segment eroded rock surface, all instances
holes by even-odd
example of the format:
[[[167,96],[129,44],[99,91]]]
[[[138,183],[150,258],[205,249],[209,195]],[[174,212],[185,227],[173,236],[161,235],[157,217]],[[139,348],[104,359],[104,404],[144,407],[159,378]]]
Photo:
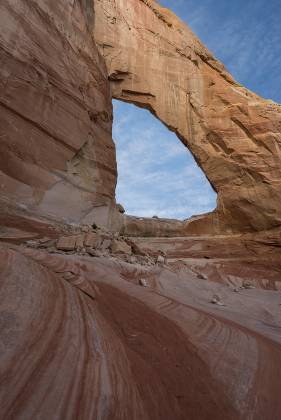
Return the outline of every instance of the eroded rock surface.
[[[51,255],[46,251],[20,247],[10,248],[6,246],[0,249],[1,313],[1,419],[56,418],[90,420],[100,419],[153,420],[197,420],[280,419],[281,358],[280,311],[281,295],[271,287],[234,292],[227,275],[221,274],[213,281],[210,267],[217,264],[209,254],[209,271],[205,278],[198,278],[198,271],[204,271],[205,258],[183,261],[179,259],[169,266],[142,267],[107,258],[97,258],[72,255]],[[238,257],[231,262],[236,264],[236,279],[250,279],[251,269],[245,272]],[[277,269],[272,267],[267,261],[267,277]],[[227,269],[229,261],[222,257],[219,263]],[[215,295],[223,305],[211,303]],[[280,275],[277,281],[280,289]]]
[[[106,61],[112,92],[115,98],[147,108],[169,128],[175,132],[181,140],[191,151],[218,195],[218,207],[214,213],[187,223],[183,230],[209,232],[261,230],[280,225],[281,219],[281,210],[280,205],[281,193],[280,182],[281,106],[270,101],[262,99],[237,83],[227,71],[200,42],[187,26],[168,10],[161,7],[153,0],[111,0],[95,2],[96,22],[94,28],[94,34],[101,53]]]
[[[117,175],[114,143],[111,136],[112,122],[112,96],[148,109],[179,137],[192,153],[218,194],[218,206],[216,212],[181,223],[167,222],[165,229],[167,235],[239,232],[268,229],[280,225],[280,148],[281,114],[279,105],[261,98],[239,85],[224,68],[177,17],[153,1],[131,0],[43,2],[2,0],[0,7],[1,101],[0,123],[1,171],[1,212],[9,214],[15,210],[18,214],[71,222],[95,222],[117,230],[129,228],[126,233],[134,234],[135,222],[123,216],[115,202],[115,190]],[[139,222],[137,229],[153,235],[162,229],[157,220]]]
[[[93,13],[93,5],[84,1],[24,1],[2,0],[0,6],[0,143],[0,187],[2,212],[7,211],[5,205],[10,207],[38,216],[64,220],[68,222],[79,222],[99,213],[102,207],[106,219],[105,205],[109,207],[113,199],[117,174],[116,169],[115,148],[111,137],[112,115],[111,98],[104,61],[100,56],[90,32],[92,25],[86,2]]]

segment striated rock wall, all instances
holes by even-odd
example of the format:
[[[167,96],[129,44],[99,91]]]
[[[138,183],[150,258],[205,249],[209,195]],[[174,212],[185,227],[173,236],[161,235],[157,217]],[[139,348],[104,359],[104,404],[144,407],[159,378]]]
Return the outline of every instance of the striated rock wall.
[[[1,371],[0,420],[42,419],[117,420],[240,420],[259,419],[278,420],[280,416],[281,357],[280,334],[280,292],[274,291],[274,282],[280,286],[280,272],[276,273],[280,258],[257,267],[250,257],[241,267],[241,257],[217,261],[205,260],[203,256],[214,252],[199,239],[194,243],[167,243],[168,251],[179,253],[181,248],[190,249],[184,256],[197,255],[197,259],[180,260],[173,266],[148,268],[113,260],[49,254],[44,251],[20,248],[0,248],[1,348],[0,367]],[[272,278],[272,284],[251,290],[240,289],[236,294],[226,283],[235,286],[252,275],[264,283],[264,277]],[[223,306],[214,305],[210,301],[215,293],[222,298]],[[222,240],[220,245],[224,252],[226,243]],[[139,284],[141,279],[145,279],[145,287]],[[153,244],[157,249],[162,244]]]
[[[95,206],[99,206],[97,212],[101,213],[100,206],[109,206],[113,200],[117,175],[114,143],[111,136],[112,116],[111,98],[104,60],[100,57],[90,31],[93,27],[94,17],[93,2],[88,0],[78,1],[67,0],[53,1],[25,1],[3,0],[0,5],[0,180],[1,208],[8,204],[38,215],[78,222],[82,220],[95,218]]]
[[[56,2],[2,0],[0,7],[0,55],[1,59],[0,132],[0,203],[2,213],[9,213],[12,207],[28,214],[69,222],[93,222],[132,234],[184,235],[196,233],[238,232],[269,229],[280,225],[280,167],[281,115],[280,106],[260,98],[237,83],[188,28],[176,16],[153,1],[132,0],[102,1],[83,0]],[[218,206],[215,212],[184,222],[143,221],[121,216],[115,209],[115,189],[117,178],[115,149],[112,137],[112,94],[115,98],[147,108],[169,128],[177,133],[179,138],[190,150],[218,194]]]
[[[106,62],[113,97],[148,109],[170,129],[174,131],[182,142],[189,148],[218,195],[218,203],[216,213],[193,221],[191,230],[200,230],[212,232],[259,230],[268,229],[281,224],[281,210],[280,206],[281,192],[280,180],[281,174],[280,146],[281,142],[281,107],[271,101],[262,99],[237,83],[225,69],[200,42],[187,26],[168,10],[161,7],[153,0],[109,0],[95,2],[96,19],[94,29],[94,35],[100,51]],[[184,229],[188,233],[191,226],[188,221]]]

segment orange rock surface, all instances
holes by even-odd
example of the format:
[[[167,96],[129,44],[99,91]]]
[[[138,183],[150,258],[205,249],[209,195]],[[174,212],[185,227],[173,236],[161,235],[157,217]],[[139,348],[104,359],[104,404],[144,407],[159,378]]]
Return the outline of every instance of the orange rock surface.
[[[113,96],[118,99],[147,108],[170,129],[174,131],[192,153],[218,195],[218,207],[214,213],[192,223],[209,232],[260,230],[268,229],[281,224],[281,189],[280,185],[281,171],[280,147],[281,143],[281,107],[277,104],[259,97],[237,83],[218,60],[206,49],[188,27],[184,24],[171,12],[161,7],[153,0],[96,1],[94,35],[100,51],[105,58]],[[198,229],[190,226],[191,230]]]
[[[81,6],[80,1],[22,1],[2,0],[0,6],[0,90],[0,170],[1,206],[4,212],[7,206],[15,208],[18,212],[70,222],[78,222],[90,215],[95,206],[108,205],[113,199],[117,174],[116,169],[115,148],[111,137],[112,115],[110,90],[104,61],[100,56],[89,31],[91,24],[91,16],[87,18],[87,9]]]
[[[280,291],[280,258],[263,265],[244,250],[244,263],[239,254],[231,259],[224,257],[217,261],[204,249],[204,258],[197,247],[205,248],[201,238],[193,243],[193,255],[179,238],[175,250],[184,245],[186,257],[165,267],[157,266],[150,268],[121,263],[113,259],[50,255],[44,251],[4,247],[0,252],[1,314],[1,419],[32,419],[38,417],[45,420],[52,418],[91,420],[101,419],[152,420],[198,420],[279,419],[281,407],[280,394],[281,378]],[[256,289],[234,292],[233,287],[250,278],[255,278]],[[215,294],[221,297],[224,306],[213,305],[210,301]],[[146,279],[147,288],[140,285],[140,279]]]

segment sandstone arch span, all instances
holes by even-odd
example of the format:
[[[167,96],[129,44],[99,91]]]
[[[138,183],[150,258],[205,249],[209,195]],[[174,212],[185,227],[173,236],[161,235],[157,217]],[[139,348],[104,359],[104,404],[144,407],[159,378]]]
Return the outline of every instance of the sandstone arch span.
[[[268,229],[280,225],[281,219],[280,201],[281,195],[280,179],[281,107],[271,101],[262,99],[236,82],[220,62],[215,59],[186,25],[181,22],[173,13],[161,7],[154,1],[134,0],[110,0],[105,2],[95,1],[95,15],[94,36],[100,51],[106,62],[113,97],[148,109],[170,129],[174,131],[192,153],[218,195],[218,205],[215,212],[193,222],[201,229],[214,232],[259,230]],[[183,229],[189,230],[191,226],[189,222]]]

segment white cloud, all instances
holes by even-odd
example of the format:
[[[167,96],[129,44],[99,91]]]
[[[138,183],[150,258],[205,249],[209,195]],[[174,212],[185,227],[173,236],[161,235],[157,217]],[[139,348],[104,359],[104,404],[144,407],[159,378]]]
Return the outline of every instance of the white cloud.
[[[114,102],[114,135],[117,151],[118,172],[117,199],[125,206],[127,213],[142,216],[151,216],[156,215],[160,217],[185,218],[195,214],[200,214],[214,209],[216,197],[204,175],[197,165],[187,148],[181,143],[177,137],[146,111],[137,108],[131,105]]]
[[[224,0],[200,0],[160,0],[163,5],[172,9],[185,21],[211,51],[225,64],[227,68],[239,82],[255,92],[266,98],[270,98],[281,103],[281,75],[280,32],[281,4],[280,0],[236,0],[232,2]]]

